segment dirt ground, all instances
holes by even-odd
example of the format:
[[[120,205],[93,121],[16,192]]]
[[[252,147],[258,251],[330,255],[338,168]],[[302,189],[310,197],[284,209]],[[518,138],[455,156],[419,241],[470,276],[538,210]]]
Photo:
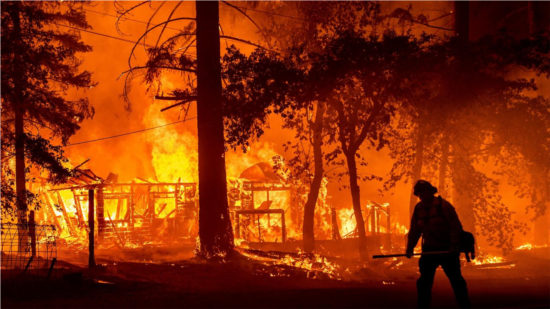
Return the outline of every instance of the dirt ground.
[[[56,278],[46,282],[43,278],[31,279],[2,279],[2,308],[189,308],[205,307],[290,308],[302,307],[325,308],[411,308],[416,306],[415,281],[417,277],[416,259],[389,262],[380,260],[358,267],[351,262],[347,267],[347,276],[332,279],[326,275],[284,265],[268,265],[264,262],[240,256],[229,261],[207,262],[193,258],[191,248],[134,251],[123,255],[106,252],[98,254],[97,263],[101,266],[92,273],[86,269],[87,254],[77,252],[60,252]],[[547,252],[518,252],[509,257],[517,263],[512,268],[481,268],[468,265],[462,269],[467,281],[473,306],[477,308],[550,308],[550,257]],[[447,308],[457,308],[450,285],[442,270],[438,270],[433,291],[432,307]],[[171,251],[180,252],[175,257]]]

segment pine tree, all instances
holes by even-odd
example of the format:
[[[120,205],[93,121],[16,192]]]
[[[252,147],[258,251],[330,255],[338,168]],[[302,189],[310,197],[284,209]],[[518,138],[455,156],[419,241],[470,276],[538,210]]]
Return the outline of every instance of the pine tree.
[[[20,222],[25,222],[26,212],[30,207],[36,208],[40,206],[36,196],[26,188],[30,170],[34,168],[48,172],[49,181],[55,183],[62,182],[72,175],[72,171],[65,167],[67,160],[64,156],[62,147],[52,144],[56,140],[66,145],[70,137],[80,129],[79,125],[84,119],[93,117],[94,111],[87,98],[71,100],[66,97],[66,91],[71,88],[86,89],[95,85],[91,78],[91,72],[78,70],[81,62],[77,57],[78,53],[91,51],[92,48],[81,41],[78,30],[67,31],[63,26],[85,29],[89,29],[82,6],[85,2],[70,2],[63,5],[59,2],[23,1],[1,1],[1,40],[2,46],[1,71],[2,145],[2,215],[13,215],[17,208]],[[44,137],[41,133],[43,129],[50,132],[50,137]]]

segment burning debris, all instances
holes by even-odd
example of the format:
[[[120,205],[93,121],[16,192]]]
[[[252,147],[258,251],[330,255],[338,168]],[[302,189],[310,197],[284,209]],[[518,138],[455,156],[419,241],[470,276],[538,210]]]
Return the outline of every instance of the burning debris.
[[[472,266],[482,269],[497,268],[512,268],[516,266],[517,261],[508,261],[502,257],[490,254],[484,254],[482,253],[477,256],[475,260],[472,260]]]
[[[517,250],[528,250],[540,248],[548,248],[548,245],[533,245],[529,243],[526,243],[514,249]]]
[[[481,4],[468,1],[414,4],[409,6],[373,1],[239,3],[228,1],[105,3],[100,6],[84,1],[2,1],[2,219],[1,276],[25,285],[26,278],[48,279],[58,269],[65,278],[63,285],[44,288],[41,301],[71,294],[64,305],[72,308],[71,296],[87,297],[90,305],[131,306],[122,296],[134,295],[145,306],[181,304],[182,291],[204,293],[199,297],[185,297],[184,307],[192,307],[194,299],[204,300],[199,306],[230,307],[235,299],[246,294],[245,306],[277,306],[281,296],[291,301],[280,307],[301,306],[381,307],[389,299],[394,307],[412,306],[394,291],[411,294],[417,281],[419,307],[429,306],[437,271],[442,265],[461,307],[470,307],[466,282],[478,296],[495,282],[491,276],[540,281],[513,306],[549,307],[532,294],[547,293],[550,184],[550,99],[547,94],[549,71],[548,3]],[[119,303],[81,292],[99,293],[110,285]],[[23,297],[35,297],[35,292],[20,288]],[[308,298],[308,288],[321,295]],[[501,307],[491,301],[478,306]],[[351,298],[347,294],[375,293]]]
[[[196,203],[197,185],[193,183],[163,183],[139,180],[129,183],[103,182],[57,188],[42,193],[42,197],[48,206],[43,212],[43,221],[54,224],[58,227],[60,235],[63,239],[86,242],[86,230],[88,226],[84,218],[89,212],[89,195],[92,191],[96,200],[95,217],[97,224],[97,235],[99,243],[114,243],[122,248],[139,246],[158,238],[180,238],[190,240],[196,238],[197,228],[196,224],[197,208]],[[56,197],[57,203],[51,203],[52,196]]]
[[[110,173],[106,179],[100,178],[91,171],[77,168],[78,176],[70,179],[68,183],[53,188],[34,186],[45,206],[36,213],[39,223],[55,225],[61,247],[83,250],[88,246],[89,193],[93,190],[95,204],[94,215],[98,248],[108,248],[114,246],[121,249],[139,248],[150,244],[165,245],[176,242],[193,243],[197,237],[198,189],[196,183],[162,182],[137,178],[127,183],[119,183],[117,174]],[[230,214],[238,246],[257,248],[270,246],[274,249],[286,248],[290,252],[301,247],[301,234],[304,203],[303,197],[296,188],[286,183],[284,177],[277,175],[269,163],[262,162],[244,169],[239,176],[228,178],[228,195]],[[320,252],[338,254],[338,250],[329,240],[337,242],[356,240],[357,232],[353,210],[332,208],[326,201],[327,196],[321,196],[318,202],[318,214],[316,218],[316,238],[321,241]],[[372,244],[384,243],[383,250],[392,250],[392,234],[399,235],[407,230],[389,216],[389,204],[368,203],[364,209]],[[401,236],[394,239],[398,244]]]

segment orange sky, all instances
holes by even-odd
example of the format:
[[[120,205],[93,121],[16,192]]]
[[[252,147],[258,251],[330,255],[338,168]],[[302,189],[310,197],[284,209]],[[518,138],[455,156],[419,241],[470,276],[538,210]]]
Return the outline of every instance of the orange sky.
[[[134,81],[130,97],[132,101],[132,112],[128,113],[124,108],[124,103],[121,97],[123,86],[123,79],[117,80],[121,73],[128,69],[128,58],[133,44],[96,34],[81,32],[82,39],[94,49],[91,53],[82,55],[83,63],[82,68],[94,72],[93,79],[100,83],[95,87],[78,94],[88,96],[96,111],[93,120],[87,120],[82,124],[82,128],[70,141],[74,143],[125,133],[167,123],[178,121],[179,109],[175,108],[161,114],[160,109],[171,104],[165,101],[154,101],[151,94],[145,92],[146,87],[139,78]],[[163,149],[157,148],[166,145],[164,134],[172,135],[172,141],[180,153],[196,149],[193,138],[196,134],[196,119],[186,122],[148,132],[129,135],[118,138],[67,147],[66,151],[73,164],[78,164],[88,158],[92,159],[86,166],[105,179],[110,171],[119,174],[119,181],[129,181],[135,177],[150,178],[160,177],[160,169],[177,170],[176,175],[193,169],[178,166],[179,162],[187,160],[181,158],[174,162],[166,163],[164,167],[155,166],[153,152],[169,158],[171,148]],[[115,26],[116,18],[102,14],[117,15],[112,1],[94,2],[95,7],[88,7],[87,19],[93,28],[91,31],[132,41],[136,41],[145,30],[145,24],[128,20],[124,21],[120,27],[124,35],[117,33]],[[271,120],[271,127],[249,154],[246,161],[241,160],[243,154],[228,154],[228,165],[258,160],[263,160],[275,153],[284,155],[282,143],[292,138],[292,132],[279,129],[282,123],[274,116]],[[362,204],[368,199],[380,202],[389,202],[392,206],[392,214],[398,216],[400,222],[408,224],[408,204],[410,185],[401,184],[383,198],[377,191],[382,187],[381,182],[361,183]],[[225,6],[220,4],[220,21],[225,34],[246,39],[258,43],[260,38],[253,24],[241,15]],[[391,170],[391,163],[386,150],[380,152],[366,151],[370,164],[363,172],[384,176]],[[338,184],[333,182],[329,188],[329,203],[338,207],[351,207],[350,192],[338,190]],[[439,13],[425,10],[435,9],[450,10],[451,2],[413,3],[414,8],[437,17]],[[136,10],[130,18],[146,22],[159,6],[161,2],[152,2],[152,8],[147,5]],[[184,2],[173,17],[194,17],[194,2]],[[509,189],[502,193],[512,208],[518,210],[518,217],[523,217],[522,202],[511,195]],[[168,1],[151,22],[165,21],[170,11],[178,3]],[[136,48],[136,58],[132,59],[133,64],[143,64],[146,60],[143,45]],[[406,3],[385,2],[385,9],[390,10],[400,5],[406,7]],[[250,16],[261,23],[263,13],[249,12]],[[233,43],[246,52],[252,51],[253,47],[243,44]],[[188,22],[174,22],[170,27],[183,28]],[[155,42],[159,31],[148,37],[148,42]],[[195,109],[191,108],[188,118],[196,116]],[[176,86],[179,81],[173,77],[168,81]],[[133,2],[120,2],[126,7],[134,6]],[[174,33],[174,30],[167,29],[164,37]],[[444,26],[449,20],[440,20],[440,26]],[[221,41],[222,53],[226,45],[225,41]],[[188,162],[194,162],[190,153]],[[272,152],[265,150],[272,147]]]

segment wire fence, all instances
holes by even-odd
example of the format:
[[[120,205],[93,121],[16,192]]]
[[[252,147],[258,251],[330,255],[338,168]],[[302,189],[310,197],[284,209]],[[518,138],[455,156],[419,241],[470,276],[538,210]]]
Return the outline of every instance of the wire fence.
[[[57,260],[57,237],[55,233],[55,226],[49,225],[1,223],[1,264],[0,264],[2,279],[18,277],[31,278],[49,278],[55,275],[55,264]]]

